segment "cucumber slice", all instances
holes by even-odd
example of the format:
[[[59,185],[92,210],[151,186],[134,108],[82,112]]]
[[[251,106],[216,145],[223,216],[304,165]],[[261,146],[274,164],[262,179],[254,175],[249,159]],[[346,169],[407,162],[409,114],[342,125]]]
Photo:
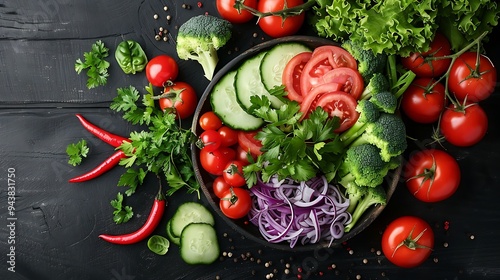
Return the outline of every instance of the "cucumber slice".
[[[173,232],[172,234],[171,221],[172,221],[171,219],[167,222],[166,229],[166,234],[168,239],[173,243],[179,246],[180,244],[180,237],[178,236],[174,236]]]
[[[210,94],[210,100],[213,112],[221,119],[224,124],[231,128],[246,131],[255,130],[262,126],[264,122],[261,118],[258,118],[247,113],[240,105],[237,100],[234,84],[236,74],[236,70],[233,70],[224,75],[213,88]]]
[[[266,52],[264,51],[247,60],[238,68],[235,78],[235,89],[237,98],[240,105],[247,111],[252,104],[251,101],[251,96],[267,96],[270,101],[273,108],[280,108],[284,103],[275,96],[271,95],[263,84],[260,69],[261,62],[266,54]]]
[[[187,264],[211,264],[219,258],[220,250],[215,229],[211,225],[203,223],[191,223],[184,228],[182,232],[181,238],[180,251],[181,257]]]
[[[180,237],[183,230],[186,226],[192,223],[204,223],[214,225],[215,221],[213,216],[209,210],[206,207],[199,203],[193,202],[187,202],[182,204],[181,204],[172,217],[170,226],[171,228],[171,234],[175,237]]]
[[[294,42],[290,42],[286,43],[282,43],[275,46],[268,51],[267,52],[262,60],[260,67],[262,82],[268,91],[272,89],[273,87],[282,85],[282,77],[283,71],[288,62],[296,55],[302,52],[308,52],[312,51],[310,48],[303,44]]]

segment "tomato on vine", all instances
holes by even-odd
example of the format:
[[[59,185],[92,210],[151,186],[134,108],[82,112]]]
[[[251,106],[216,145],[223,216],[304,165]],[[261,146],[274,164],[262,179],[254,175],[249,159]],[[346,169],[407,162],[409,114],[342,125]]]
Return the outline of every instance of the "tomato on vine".
[[[414,72],[419,77],[437,77],[443,75],[448,69],[451,62],[451,58],[441,59],[436,59],[436,58],[448,56],[451,54],[451,46],[449,40],[445,36],[440,33],[436,33],[434,38],[430,45],[430,49],[428,51],[420,53],[412,53],[410,56],[401,58],[401,62],[404,67]]]
[[[216,7],[218,12],[223,19],[227,20],[232,23],[238,24],[247,22],[251,20],[254,16],[252,13],[245,9],[239,10],[235,8],[235,4],[236,0],[216,0]],[[253,9],[257,9],[257,0],[245,0],[244,5],[248,7]]]
[[[386,258],[395,265],[406,268],[411,268],[421,265],[430,255],[434,246],[434,232],[427,222],[420,218],[412,216],[403,216],[396,219],[389,224],[382,235],[382,250]]]
[[[259,19],[258,24],[261,29],[268,35],[275,38],[287,36],[292,35],[299,31],[303,24],[305,19],[305,13],[303,12],[297,15],[288,16],[284,19],[278,15],[266,16]],[[259,0],[257,8],[260,13],[276,12],[281,11],[287,8],[292,8],[304,4],[304,0]]]
[[[446,105],[445,88],[443,84],[439,82],[437,83],[433,78],[416,78],[403,94],[401,100],[401,107],[406,116],[415,122],[420,123],[432,123],[437,122]]]
[[[441,150],[429,149],[416,152],[410,157],[404,168],[404,174],[406,185],[409,191],[418,199],[425,202],[434,202],[441,201],[448,198],[455,193],[459,186],[461,178],[460,168],[456,160],[451,155]]]

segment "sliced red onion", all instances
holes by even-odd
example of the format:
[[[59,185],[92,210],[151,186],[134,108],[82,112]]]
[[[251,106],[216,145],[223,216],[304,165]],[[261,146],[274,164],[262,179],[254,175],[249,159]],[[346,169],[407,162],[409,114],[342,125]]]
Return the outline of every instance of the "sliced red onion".
[[[351,221],[351,215],[346,211],[349,205],[349,200],[344,197],[336,186],[329,184],[324,176],[320,176],[309,181],[297,183],[290,179],[280,180],[273,176],[268,184],[260,181],[250,189],[252,194],[253,204],[249,216],[250,221],[256,225],[264,238],[270,243],[289,242],[291,249],[299,242],[303,244],[314,243],[330,239],[330,246],[333,241],[342,237],[344,233],[344,227]]]

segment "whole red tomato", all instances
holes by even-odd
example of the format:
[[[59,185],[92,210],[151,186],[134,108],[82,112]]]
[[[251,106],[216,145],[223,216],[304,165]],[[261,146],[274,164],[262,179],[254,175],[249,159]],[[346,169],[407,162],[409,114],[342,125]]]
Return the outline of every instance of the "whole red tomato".
[[[231,188],[225,192],[219,203],[220,208],[224,215],[232,219],[237,219],[245,217],[251,209],[252,201],[251,197],[248,190],[243,188]]]
[[[234,7],[236,0],[216,0],[216,7],[221,17],[229,21],[229,22],[238,24],[247,22],[254,18],[254,15],[248,11],[243,9],[239,11]],[[244,5],[257,10],[257,0],[245,0]]]
[[[160,98],[159,103],[160,107],[163,111],[172,110],[176,113],[177,117],[181,119],[184,119],[191,116],[194,112],[197,106],[198,98],[194,88],[187,83],[183,82],[176,82],[171,85],[167,85],[164,89],[164,95],[167,97]]]
[[[451,67],[449,77],[448,86],[451,92],[454,93],[457,98],[462,101],[467,97],[467,101],[476,102],[487,99],[492,94],[495,88],[497,78],[496,69],[490,59],[483,55],[479,55],[474,52],[465,52],[457,58]]]
[[[425,202],[434,202],[441,201],[449,197],[455,193],[459,186],[461,177],[460,168],[456,160],[451,155],[441,150],[430,149],[419,151],[412,154],[405,166],[405,175],[406,185],[410,192],[418,199]]]
[[[177,62],[171,57],[167,55],[159,55],[150,60],[146,66],[146,76],[149,82],[153,85],[157,87],[164,87],[167,81],[171,81],[172,82],[177,78],[179,70]]]
[[[214,130],[206,130],[200,135],[199,140],[197,143],[201,148],[207,151],[214,151],[218,149],[222,144],[222,138],[218,132]]]
[[[222,128],[222,122],[218,116],[212,111],[207,111],[201,115],[199,119],[199,123],[200,127],[204,130],[218,130],[221,126]]]
[[[222,176],[219,176],[214,179],[212,186],[212,188],[214,193],[218,198],[222,198],[226,192],[227,191],[232,187],[226,182]]]
[[[441,117],[440,124],[439,123],[440,130],[445,139],[452,145],[464,147],[473,145],[479,142],[485,135],[488,129],[488,118],[484,110],[476,103],[467,105],[463,108],[458,108],[454,105],[447,107]]]
[[[229,161],[233,160],[236,156],[236,152],[232,149],[227,147],[221,147],[214,151],[208,151],[204,149],[200,150],[200,162],[203,169],[213,175],[217,175],[218,176],[222,175],[224,169]]]
[[[395,265],[406,268],[410,268],[418,266],[424,262],[430,255],[434,246],[434,234],[432,229],[427,222],[420,218],[412,216],[403,216],[391,222],[385,230],[382,236],[382,250],[386,258]]]
[[[444,84],[438,83],[432,78],[416,78],[404,93],[401,100],[401,107],[404,113],[412,120],[418,123],[434,123],[438,120],[446,104],[445,91]]]
[[[245,185],[246,181],[243,174],[243,162],[242,162],[235,160],[231,160],[233,161],[228,162],[223,172],[223,177],[226,182],[233,187],[241,187]]]
[[[282,17],[278,16],[268,16],[260,18],[258,22],[260,28],[268,35],[275,38],[287,36],[292,35],[299,31],[302,26],[305,19],[305,14],[301,13],[300,15],[289,16],[283,21]],[[300,5],[304,4],[304,0],[259,0],[257,10],[263,13],[270,12],[275,12],[280,11],[286,8],[291,8]]]
[[[404,67],[412,71],[419,77],[436,77],[440,76],[445,73],[448,69],[451,62],[450,58],[446,59],[426,60],[426,58],[435,58],[440,57],[447,56],[451,54],[451,47],[450,43],[446,37],[440,33],[436,33],[434,38],[430,45],[430,49],[428,51],[420,53],[413,53],[408,57],[401,58],[401,62]]]
[[[232,146],[238,143],[238,131],[232,129],[226,126],[223,126],[218,129],[218,133],[220,134],[222,141],[222,145],[227,147]]]

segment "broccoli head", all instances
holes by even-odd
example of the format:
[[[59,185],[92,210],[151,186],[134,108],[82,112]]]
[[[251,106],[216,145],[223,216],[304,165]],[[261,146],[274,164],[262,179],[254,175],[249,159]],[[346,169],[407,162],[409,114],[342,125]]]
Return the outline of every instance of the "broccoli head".
[[[373,94],[384,91],[388,91],[389,89],[389,82],[384,74],[380,73],[375,73],[368,81],[366,86],[361,95],[360,99],[369,99]]]
[[[191,18],[179,27],[176,45],[177,53],[180,59],[187,60],[194,60],[199,62],[203,69],[205,77],[209,80],[212,79],[218,60],[217,50],[226,44],[232,36],[232,26],[229,21],[210,15],[200,15]]]
[[[359,113],[359,116],[353,126],[352,126],[340,135],[340,139],[345,147],[347,146],[363,133],[365,128],[368,123],[375,122],[379,118],[380,114],[380,109],[373,103],[367,100],[359,100],[355,110]]]
[[[368,123],[363,134],[354,141],[350,146],[356,146],[367,143],[377,146],[380,150],[380,156],[385,162],[389,162],[391,158],[402,154],[407,147],[406,136],[406,129],[403,121],[397,116],[392,114],[382,113],[376,122]]]
[[[379,91],[381,92],[374,93],[370,99],[368,100],[372,103],[377,107],[383,112],[393,114],[396,110],[398,104],[398,100],[397,99],[391,92],[387,91]]]
[[[387,202],[387,195],[385,190],[382,186],[378,186],[373,188],[367,188],[366,192],[363,196],[358,202],[352,214],[352,219],[350,223],[344,228],[345,232],[349,232],[353,228],[357,222],[369,207],[373,205],[385,205]]]
[[[341,46],[348,51],[358,62],[358,70],[362,77],[367,81],[376,73],[380,73],[384,71],[387,61],[387,56],[383,54],[376,54],[371,50],[364,49],[359,43],[350,40],[346,40]]]

